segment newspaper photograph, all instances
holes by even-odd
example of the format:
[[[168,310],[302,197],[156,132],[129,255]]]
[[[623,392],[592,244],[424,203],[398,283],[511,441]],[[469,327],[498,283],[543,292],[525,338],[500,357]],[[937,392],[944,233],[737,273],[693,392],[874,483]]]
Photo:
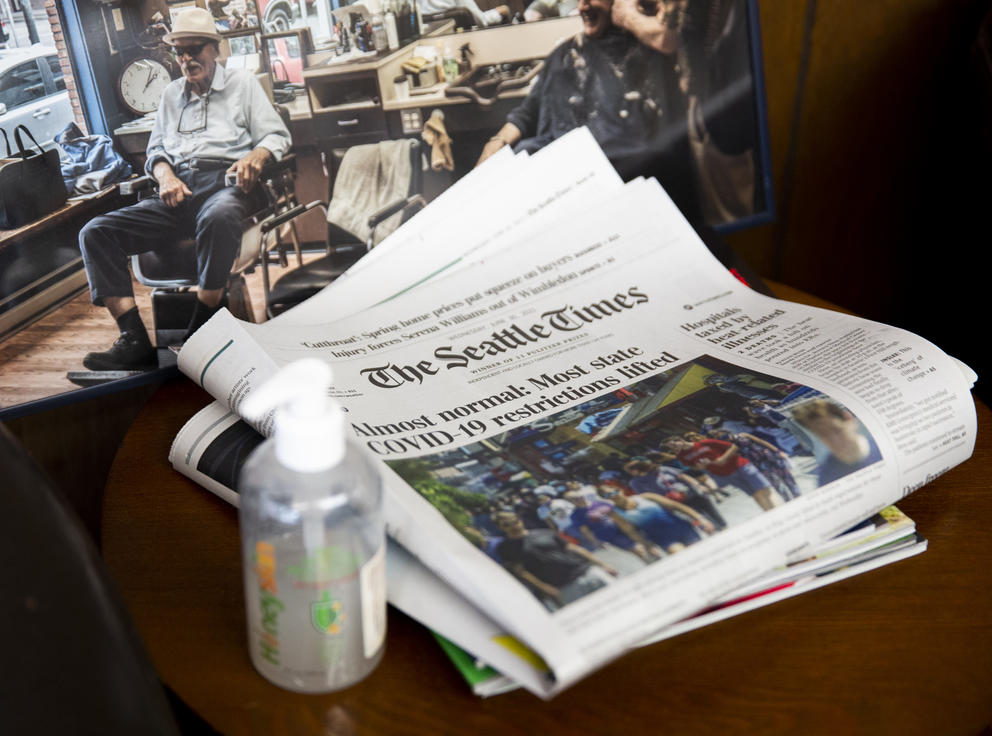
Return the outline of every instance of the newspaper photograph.
[[[344,406],[357,441],[381,462],[387,489],[387,526],[393,539],[479,611],[536,652],[549,669],[543,692],[551,695],[658,632],[877,512],[970,456],[976,427],[968,371],[928,342],[894,327],[764,297],[741,284],[711,255],[657,183],[638,181],[605,193],[590,188],[563,210],[570,217],[523,223],[496,243],[467,255],[457,266],[399,275],[417,288],[370,294],[371,304],[334,321],[315,322],[312,315],[333,297],[315,296],[308,317],[295,324],[291,312],[263,329],[220,312],[185,345],[179,367],[219,401],[217,421],[241,432],[235,417],[241,400],[279,367],[301,357],[319,357],[334,367],[333,396]],[[212,442],[193,440],[181,461],[195,466]],[[210,461],[234,473],[239,459],[234,451]],[[388,268],[369,266],[364,282]],[[267,435],[270,419],[254,428]]]
[[[471,444],[406,460],[386,461],[390,468],[430,503],[460,532],[523,582],[552,611],[730,527],[737,526],[825,484],[882,461],[876,442],[852,412],[814,389],[770,376],[747,372],[709,356],[702,356],[625,386],[615,374],[583,386],[583,391],[608,393]],[[636,373],[644,364],[634,349],[600,357],[590,363],[595,368],[611,363],[622,377]],[[571,379],[567,373],[528,379],[532,389]],[[467,420],[458,431],[486,430],[481,420]],[[357,433],[375,436],[372,426],[353,426]],[[369,439],[368,445],[387,448],[390,440]],[[569,369],[577,376],[585,372],[579,365]],[[520,397],[532,392],[521,386]]]

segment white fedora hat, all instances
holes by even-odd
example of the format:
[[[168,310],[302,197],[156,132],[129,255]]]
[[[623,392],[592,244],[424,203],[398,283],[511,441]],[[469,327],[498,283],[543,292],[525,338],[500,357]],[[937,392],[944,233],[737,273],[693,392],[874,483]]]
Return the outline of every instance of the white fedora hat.
[[[170,44],[182,39],[197,38],[203,38],[220,42],[222,36],[217,30],[212,13],[205,9],[197,7],[181,10],[174,19],[172,31],[163,36],[164,42]]]

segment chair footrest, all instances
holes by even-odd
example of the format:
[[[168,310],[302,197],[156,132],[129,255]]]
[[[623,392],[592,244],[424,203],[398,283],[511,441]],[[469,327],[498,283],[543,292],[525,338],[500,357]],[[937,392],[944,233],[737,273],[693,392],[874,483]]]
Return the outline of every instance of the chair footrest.
[[[287,272],[271,287],[268,300],[271,305],[295,305],[315,294],[345,272],[353,264],[355,260],[346,260],[342,262],[340,254],[329,254]]]

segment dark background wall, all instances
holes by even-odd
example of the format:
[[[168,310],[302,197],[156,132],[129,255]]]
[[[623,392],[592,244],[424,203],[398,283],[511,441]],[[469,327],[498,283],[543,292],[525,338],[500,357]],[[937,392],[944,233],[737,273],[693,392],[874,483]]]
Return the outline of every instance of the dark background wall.
[[[990,200],[988,138],[983,136],[989,99],[987,75],[975,46],[990,0],[759,0],[776,200],[779,210],[774,224],[727,236],[731,244],[760,274],[793,285],[869,317],[918,331],[983,374],[988,350],[980,343],[985,252],[989,239],[982,215]]]

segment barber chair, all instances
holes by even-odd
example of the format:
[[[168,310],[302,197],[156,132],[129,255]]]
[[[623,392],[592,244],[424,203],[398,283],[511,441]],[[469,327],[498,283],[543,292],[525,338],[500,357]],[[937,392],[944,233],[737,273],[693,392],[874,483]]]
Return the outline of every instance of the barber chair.
[[[368,235],[363,239],[333,222],[327,222],[326,253],[318,258],[290,270],[273,283],[270,279],[268,267],[272,259],[264,256],[260,260],[266,304],[266,315],[271,318],[293,307],[312,296],[332,282],[349,268],[378,242],[377,228],[386,220],[400,212],[403,223],[427,204],[422,194],[423,188],[422,146],[419,140],[410,139],[403,142],[408,145],[410,177],[404,194],[378,207],[367,215]],[[342,184],[338,176],[349,152],[356,149],[336,149],[324,155],[328,178],[329,203],[336,196],[342,196]],[[261,226],[263,234],[278,229],[306,212],[318,208],[327,217],[328,203],[317,201],[303,205],[299,204],[266,220]]]
[[[232,314],[245,321],[255,322],[255,315],[244,277],[254,270],[262,258],[275,259],[284,267],[289,265],[287,253],[292,248],[298,266],[303,264],[302,255],[293,217],[281,219],[278,227],[262,228],[266,220],[297,207],[294,178],[297,164],[292,153],[277,162],[271,162],[264,167],[257,186],[252,192],[253,210],[243,222],[241,246],[231,270],[227,285],[227,305]],[[151,298],[154,341],[159,350],[159,367],[175,366],[175,356],[164,348],[181,342],[188,328],[196,303],[197,269],[194,239],[182,239],[174,249],[139,254],[131,257],[132,272],[137,281],[152,288]],[[87,387],[137,375],[142,371],[108,371],[70,370],[66,375],[69,381],[79,386]],[[120,194],[144,196],[154,188],[154,178],[143,176],[119,184]]]
[[[245,275],[252,272],[262,257],[276,257],[282,264],[287,265],[287,248],[291,243],[298,265],[302,263],[299,241],[292,218],[280,222],[285,227],[262,229],[266,219],[293,209],[297,205],[294,183],[296,164],[294,156],[290,155],[277,162],[271,162],[264,168],[257,187],[253,192],[255,208],[243,223],[241,249],[233,264],[227,287],[228,309],[239,319],[255,322],[254,313],[246,286]],[[195,306],[197,279],[195,239],[183,239],[176,248],[132,256],[132,270],[137,281],[152,288],[151,295],[155,341],[160,348],[179,342],[186,331]],[[122,184],[123,193],[152,186],[149,177]],[[273,232],[275,244],[265,249],[263,241],[267,232]],[[290,244],[283,238],[288,235]]]
[[[450,20],[455,21],[455,30],[471,30],[475,24],[475,19],[471,12],[466,8],[462,7],[455,7],[434,13],[426,14],[422,15],[422,21],[427,24],[439,21]]]
[[[47,734],[66,733],[178,735],[180,731],[170,703],[92,539],[68,503],[7,430],[0,425],[0,465],[4,470],[4,512],[0,517],[0,554],[5,562],[4,581],[0,586],[0,627],[7,633],[4,656],[8,664],[0,685],[5,734]]]

